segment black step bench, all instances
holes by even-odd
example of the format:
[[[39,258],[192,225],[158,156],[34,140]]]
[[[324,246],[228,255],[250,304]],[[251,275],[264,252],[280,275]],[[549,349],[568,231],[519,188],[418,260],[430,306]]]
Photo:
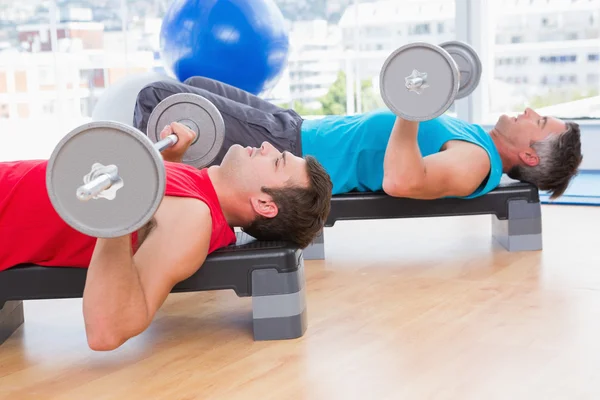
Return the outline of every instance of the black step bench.
[[[421,200],[392,197],[382,192],[354,192],[333,196],[330,215],[324,226],[331,227],[338,221],[350,220],[462,216],[488,214],[492,215],[492,233],[494,238],[509,251],[530,251],[542,249],[542,237],[541,208],[538,189],[534,185],[509,179],[505,176],[498,187],[492,191],[480,197],[472,199],[463,199],[449,198],[430,200]],[[325,259],[324,233],[322,232],[304,252],[305,259]]]
[[[289,243],[258,241],[243,233],[237,233],[237,244],[219,250],[211,254],[197,273],[174,287],[171,293],[192,292],[231,289],[240,297],[252,297],[253,309],[253,331],[255,340],[273,340],[298,338],[304,334],[307,326],[306,311],[304,264],[302,251]],[[82,298],[87,269],[77,268],[43,267],[34,265],[20,265],[0,273],[0,345],[24,323],[23,300],[74,298]]]

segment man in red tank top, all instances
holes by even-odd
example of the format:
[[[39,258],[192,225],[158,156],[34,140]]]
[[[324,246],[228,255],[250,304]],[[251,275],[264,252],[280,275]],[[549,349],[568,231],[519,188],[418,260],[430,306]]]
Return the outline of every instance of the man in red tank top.
[[[276,239],[293,241],[301,247],[307,246],[319,231],[329,211],[331,183],[327,174],[315,160],[299,158],[288,153],[281,153],[266,142],[259,148],[231,146],[220,165],[200,170],[182,163],[180,157],[192,142],[195,134],[182,124],[174,123],[163,131],[163,136],[173,132],[181,138],[176,146],[163,152],[166,171],[166,194],[151,222],[134,234],[110,239],[89,237],[73,229],[62,220],[51,205],[45,185],[46,160],[0,162],[0,271],[25,263],[48,266],[89,268],[82,302],[88,343],[93,350],[112,350],[145,330],[174,286],[194,274],[202,265],[209,253],[235,242],[234,226],[241,227],[258,239]]]

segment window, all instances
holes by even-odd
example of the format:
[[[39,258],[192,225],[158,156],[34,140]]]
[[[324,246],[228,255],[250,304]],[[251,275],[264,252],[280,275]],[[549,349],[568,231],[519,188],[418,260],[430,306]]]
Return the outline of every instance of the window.
[[[419,24],[413,25],[409,28],[409,33],[412,35],[426,35],[430,33],[430,24],[426,23]]]
[[[54,146],[69,130],[90,120],[94,107],[105,90],[119,79],[138,72],[151,70],[161,63],[155,59],[158,49],[158,36],[162,15],[165,11],[163,6],[149,6],[143,2],[116,2],[125,6],[113,10],[110,4],[92,7],[76,0],[52,0],[33,6],[23,6],[22,2],[7,2],[0,16],[2,39],[0,49],[0,129],[7,131],[17,126],[22,135],[11,135],[9,140],[15,140],[14,144],[3,147],[8,151],[0,151],[0,160],[49,156]],[[33,142],[43,144],[41,149],[32,149],[27,143]],[[16,151],[21,148],[29,150]]]
[[[163,17],[170,3],[165,1],[121,1],[92,6],[77,0],[51,0],[37,6],[21,8],[19,2],[9,2],[0,16],[3,36],[9,45],[0,47],[0,119],[18,119],[36,123],[45,129],[33,128],[28,130],[43,132],[50,137],[60,138],[74,127],[90,120],[98,102],[107,89],[129,75],[161,68],[159,36]],[[287,22],[290,40],[287,68],[277,85],[262,96],[277,104],[295,107],[300,114],[358,113],[384,107],[379,91],[379,75],[382,64],[390,53],[400,46],[417,40],[438,43],[455,39],[455,0],[431,0],[401,4],[387,0],[326,0],[315,2],[275,0]]]
[[[527,105],[544,113],[544,108],[553,106],[553,112],[560,112],[564,104],[564,118],[585,117],[600,118],[597,110],[600,103],[600,84],[597,80],[600,57],[600,27],[598,23],[600,15],[600,0],[580,1],[574,4],[569,0],[553,0],[541,6],[539,2],[512,1],[499,4],[495,2],[484,2],[489,9],[491,31],[486,33],[495,40],[491,55],[495,61],[490,65],[484,65],[492,78],[489,83],[489,111],[482,117],[485,123],[493,123],[502,113],[521,112]],[[583,103],[577,115],[573,115],[571,103],[578,100],[594,98],[599,100]]]
[[[279,93],[288,93],[289,101],[281,96],[281,104],[291,105],[302,115],[340,114],[344,113],[353,114],[385,107],[380,95],[379,84],[379,75],[382,65],[389,54],[402,45],[419,40],[436,43],[455,39],[455,1],[441,0],[430,0],[424,3],[412,2],[398,6],[398,2],[363,0],[324,0],[324,8],[306,6],[307,2],[297,1],[276,0],[289,22],[291,43],[288,81],[282,80],[277,88]],[[314,43],[327,44],[318,51],[310,48]],[[309,71],[314,73],[309,76],[305,75]]]

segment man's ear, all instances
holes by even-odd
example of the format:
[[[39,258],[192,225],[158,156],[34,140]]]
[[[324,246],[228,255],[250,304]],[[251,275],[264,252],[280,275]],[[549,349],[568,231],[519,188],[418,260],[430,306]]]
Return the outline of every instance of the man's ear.
[[[278,207],[270,196],[263,192],[260,196],[252,197],[251,199],[251,203],[254,210],[257,214],[267,218],[273,218],[277,216],[278,212]]]
[[[529,148],[528,150],[523,151],[519,153],[519,157],[524,164],[531,167],[537,166],[539,163],[539,158],[537,154],[533,149]]]

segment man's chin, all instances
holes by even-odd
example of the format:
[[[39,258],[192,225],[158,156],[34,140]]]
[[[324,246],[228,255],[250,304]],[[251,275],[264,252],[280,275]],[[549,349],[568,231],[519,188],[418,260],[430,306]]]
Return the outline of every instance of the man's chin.
[[[512,117],[509,116],[505,114],[502,114],[498,119],[495,126],[496,130],[503,131],[501,130],[505,130],[503,128],[510,124]]]
[[[240,153],[245,151],[245,148],[241,146],[238,144],[232,144],[227,151],[224,156],[224,160],[226,158],[228,159],[238,157]]]

